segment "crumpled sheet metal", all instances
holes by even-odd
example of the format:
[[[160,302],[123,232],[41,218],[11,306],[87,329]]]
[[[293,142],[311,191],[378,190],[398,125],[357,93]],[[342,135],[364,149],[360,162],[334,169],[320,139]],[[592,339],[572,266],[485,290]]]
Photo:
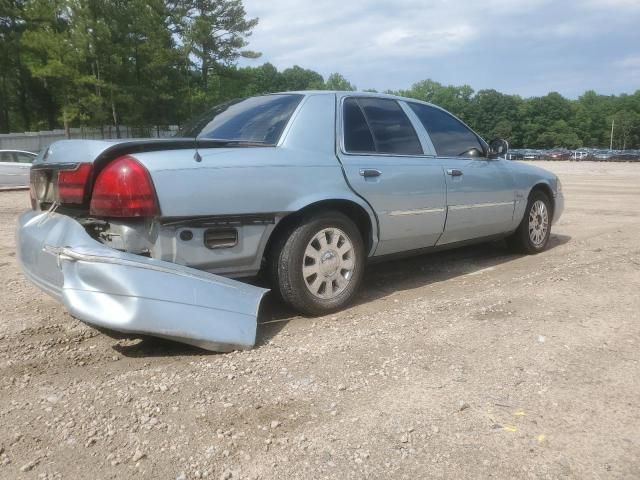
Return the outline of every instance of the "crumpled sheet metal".
[[[71,217],[54,213],[27,211],[19,218],[17,236],[18,258],[26,276],[46,292],[61,300],[72,315],[91,325],[126,333],[151,335],[170,339],[215,351],[251,348],[255,343],[259,307],[266,290],[240,282],[168,262],[161,261],[111,249],[91,238],[80,224]]]

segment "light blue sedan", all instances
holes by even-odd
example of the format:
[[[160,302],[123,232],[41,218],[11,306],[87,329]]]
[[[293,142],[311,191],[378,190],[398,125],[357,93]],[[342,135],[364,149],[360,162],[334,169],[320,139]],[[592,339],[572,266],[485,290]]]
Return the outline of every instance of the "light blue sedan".
[[[216,350],[251,347],[254,343],[259,305],[266,290],[232,279],[266,273],[279,297],[304,314],[321,315],[343,308],[355,297],[369,260],[395,257],[504,237],[519,252],[535,254],[546,248],[552,224],[562,215],[564,203],[560,181],[551,173],[531,165],[505,160],[508,145],[500,139],[487,143],[456,117],[433,105],[411,99],[379,94],[317,91],[274,94],[238,100],[215,107],[181,131],[179,138],[111,141],[72,140],[57,142],[38,156],[31,171],[31,194],[33,209],[20,216],[18,232],[19,258],[25,274],[44,290],[60,299],[74,316],[88,323],[124,332],[153,334]]]

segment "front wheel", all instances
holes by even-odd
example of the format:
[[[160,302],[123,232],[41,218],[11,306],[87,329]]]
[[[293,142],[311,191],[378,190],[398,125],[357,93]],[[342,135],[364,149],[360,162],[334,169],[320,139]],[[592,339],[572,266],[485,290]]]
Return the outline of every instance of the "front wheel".
[[[551,218],[550,200],[546,194],[540,191],[534,191],[529,198],[524,218],[515,233],[507,240],[510,247],[517,252],[532,254],[538,253],[542,251],[546,248],[550,236]]]
[[[271,268],[272,286],[277,289],[282,299],[296,309],[307,315],[324,315],[340,309],[352,301],[361,283],[364,271],[365,253],[362,237],[356,225],[346,216],[339,212],[325,212],[300,221],[281,236],[271,256]]]

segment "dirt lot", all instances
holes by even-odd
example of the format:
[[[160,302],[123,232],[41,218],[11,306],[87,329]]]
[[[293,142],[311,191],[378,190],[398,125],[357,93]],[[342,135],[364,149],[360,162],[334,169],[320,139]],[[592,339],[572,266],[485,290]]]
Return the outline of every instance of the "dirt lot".
[[[13,227],[17,214],[28,205],[27,192],[0,192],[0,478],[289,478],[568,478],[640,478],[640,164],[548,163],[542,165],[558,173],[564,184],[568,208],[553,232],[549,251],[529,258],[508,254],[500,244],[492,244],[370,267],[359,304],[335,316],[317,319],[297,318],[273,301],[268,301],[256,349],[244,352],[215,354],[156,339],[115,339],[73,320],[58,304],[25,281],[16,266]]]

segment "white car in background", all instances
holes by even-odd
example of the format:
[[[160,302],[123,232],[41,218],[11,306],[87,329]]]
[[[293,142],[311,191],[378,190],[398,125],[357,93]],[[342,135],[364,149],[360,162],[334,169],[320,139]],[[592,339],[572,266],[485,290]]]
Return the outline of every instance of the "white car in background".
[[[29,186],[30,171],[31,165],[37,154],[31,152],[18,150],[0,150],[0,187],[10,187]]]

